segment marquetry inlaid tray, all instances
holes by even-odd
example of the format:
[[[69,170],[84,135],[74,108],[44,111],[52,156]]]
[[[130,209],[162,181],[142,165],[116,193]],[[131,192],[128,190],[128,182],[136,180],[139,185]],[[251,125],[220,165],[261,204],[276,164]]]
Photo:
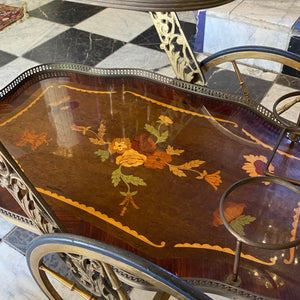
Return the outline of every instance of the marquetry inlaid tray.
[[[125,246],[155,261],[180,276],[203,277],[221,280],[229,273],[234,259],[235,239],[225,228],[220,217],[219,204],[221,196],[230,185],[243,178],[263,175],[264,168],[282,129],[282,124],[273,117],[272,113],[261,106],[239,96],[226,94],[140,70],[102,70],[74,65],[44,65],[29,70],[0,92],[0,140],[13,156],[32,183],[54,211],[62,212],[102,230],[105,235],[122,242]],[[267,184],[262,183],[255,192],[248,188],[226,204],[225,213],[240,233],[245,235],[259,228],[265,210],[274,231],[285,242],[296,238],[299,225],[300,201],[295,195],[282,195],[284,214],[280,210],[280,204],[270,209],[266,204],[271,194]],[[242,252],[241,273],[245,287],[271,297],[280,297],[294,294],[299,288],[298,250],[294,248],[285,250],[269,251],[246,246]],[[282,148],[269,167],[270,172],[282,171],[284,164],[289,176],[296,176],[300,165],[299,148],[289,152]],[[243,197],[261,198],[254,205]],[[262,241],[264,233],[260,229],[257,239]]]

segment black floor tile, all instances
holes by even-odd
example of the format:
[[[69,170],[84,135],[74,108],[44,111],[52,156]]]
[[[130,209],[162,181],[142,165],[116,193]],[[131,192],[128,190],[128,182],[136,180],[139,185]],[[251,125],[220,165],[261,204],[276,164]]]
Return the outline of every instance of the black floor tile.
[[[207,82],[207,86],[210,88],[221,91],[226,92],[242,95],[244,95],[241,87],[238,80],[236,73],[232,71],[221,69],[215,68],[208,71],[205,75]],[[243,74],[243,78],[251,99],[258,103],[260,103],[269,90],[273,84],[273,81],[268,81],[258,78],[250,76],[244,75]]]
[[[289,87],[293,89],[300,90],[300,76],[298,77],[288,75],[284,74],[281,74],[277,77],[276,82],[276,83],[281,85]]]
[[[288,51],[295,53],[295,54],[300,55],[300,36],[292,36],[289,43]],[[300,71],[298,71],[295,69],[290,67],[284,66],[283,69],[282,73],[285,74],[300,78]],[[299,65],[299,60],[298,63]]]
[[[20,253],[25,254],[28,246],[32,240],[36,237],[37,237],[37,234],[31,232],[19,227],[14,227],[3,239],[4,241],[12,247],[20,252]]]
[[[70,29],[49,40],[43,44],[31,50],[22,56],[24,57],[40,63],[47,63],[66,62],[83,64],[90,66],[94,66],[115,51],[124,45],[125,43],[117,40],[73,28]]]
[[[73,26],[90,17],[95,14],[104,9],[103,7],[93,5],[89,5],[59,0],[55,0],[38,8],[29,12],[30,16],[39,18],[66,25]]]
[[[161,42],[157,32],[154,26],[152,26],[132,40],[131,39],[130,43],[137,45],[143,46],[149,48],[162,51],[160,47]],[[180,23],[183,30],[187,39],[190,44],[193,43],[196,30],[196,25],[192,23],[181,21]]]
[[[1,67],[17,58],[18,57],[12,54],[10,54],[0,50],[0,67]]]

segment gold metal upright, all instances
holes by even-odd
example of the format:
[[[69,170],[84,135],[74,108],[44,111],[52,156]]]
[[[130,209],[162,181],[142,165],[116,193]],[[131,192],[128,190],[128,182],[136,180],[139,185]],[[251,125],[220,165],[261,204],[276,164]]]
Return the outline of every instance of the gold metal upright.
[[[165,51],[169,59],[177,78],[184,81],[199,84],[204,86],[204,77],[192,50],[182,29],[178,18],[176,12],[150,12],[150,14],[161,42],[160,48]]]

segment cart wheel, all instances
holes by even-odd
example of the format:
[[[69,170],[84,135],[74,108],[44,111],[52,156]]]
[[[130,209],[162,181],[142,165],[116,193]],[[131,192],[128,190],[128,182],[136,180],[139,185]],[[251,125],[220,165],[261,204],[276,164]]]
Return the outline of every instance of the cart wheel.
[[[278,76],[285,77],[281,80],[286,80],[288,76],[281,73],[282,69],[291,68],[293,73],[292,82],[296,89],[299,89],[300,83],[300,56],[294,53],[270,47],[256,46],[241,46],[227,49],[216,53],[203,60],[199,63],[201,71],[203,72],[207,86],[218,90],[218,84],[222,84],[224,87],[224,80],[228,80],[229,83],[226,92],[237,93],[241,93],[247,98],[259,103],[264,95],[262,90],[262,94],[258,93],[259,88],[256,84],[262,84],[255,81],[251,75],[253,68],[262,74],[254,76],[256,77],[264,74],[269,69],[268,64],[271,62],[276,69],[268,73],[269,77],[265,83],[271,86],[273,82],[277,82]],[[223,69],[231,69],[235,74],[230,75],[220,72],[225,70]],[[217,72],[212,72],[214,67],[218,67]],[[283,95],[278,95],[276,99]]]
[[[62,234],[49,234],[38,237],[31,243],[26,253],[27,261],[29,267],[32,275],[37,283],[43,291],[50,299],[70,299],[70,297],[63,298],[62,294],[58,292],[48,277],[50,275],[81,296],[86,299],[96,299],[100,298],[121,300],[130,299],[130,297],[122,284],[123,280],[124,274],[128,274],[132,278],[141,280],[143,283],[143,287],[156,292],[153,299],[168,299],[172,294],[176,299],[197,300],[207,300],[211,298],[201,292],[200,290],[156,265],[134,254],[120,248],[84,237],[60,233]],[[52,253],[58,253],[65,262],[75,276],[79,284],[75,283],[55,272],[44,264],[44,257]]]

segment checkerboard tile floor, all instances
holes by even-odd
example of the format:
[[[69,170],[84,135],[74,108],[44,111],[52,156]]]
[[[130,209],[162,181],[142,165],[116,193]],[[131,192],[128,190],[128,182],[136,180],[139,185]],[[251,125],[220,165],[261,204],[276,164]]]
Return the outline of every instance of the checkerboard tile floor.
[[[68,62],[103,68],[139,68],[160,73],[167,76],[175,77],[167,56],[160,48],[160,42],[149,14],[144,12],[135,12],[101,7],[58,0],[31,0],[27,2],[28,16],[25,20],[9,27],[0,33],[0,90],[24,71],[39,64],[48,63]],[[27,243],[35,236],[16,227],[0,218],[0,250],[2,254],[0,258],[0,299],[16,299],[21,300],[46,298],[37,287],[30,275],[25,262],[24,253]],[[250,83],[251,97],[271,109],[273,104],[282,94],[300,89],[299,78],[288,78],[284,76],[261,70],[243,67]],[[226,67],[207,74],[207,86],[224,91],[238,92],[240,86],[232,70]],[[178,14],[183,29],[191,45],[196,31],[194,12],[184,12]],[[16,6],[21,6],[21,0],[5,0],[4,4]],[[147,295],[133,290],[134,299],[147,299]],[[207,56],[198,53],[197,58],[201,60]]]

